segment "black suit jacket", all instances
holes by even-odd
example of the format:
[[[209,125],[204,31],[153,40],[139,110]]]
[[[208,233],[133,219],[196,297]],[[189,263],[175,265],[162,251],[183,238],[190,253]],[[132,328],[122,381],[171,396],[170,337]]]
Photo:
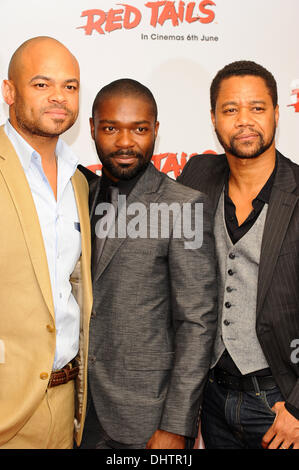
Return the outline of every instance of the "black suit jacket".
[[[257,304],[257,314],[256,329],[258,338],[276,381],[285,399],[291,407],[296,409],[296,417],[299,412],[299,372],[298,353],[294,355],[294,340],[299,339],[299,207],[298,203],[299,191],[299,166],[283,156],[277,150],[277,171],[271,195],[263,237],[259,270]],[[188,162],[178,180],[182,183],[207,194],[210,198],[215,212],[229,167],[225,154],[221,155],[200,155],[192,157]]]

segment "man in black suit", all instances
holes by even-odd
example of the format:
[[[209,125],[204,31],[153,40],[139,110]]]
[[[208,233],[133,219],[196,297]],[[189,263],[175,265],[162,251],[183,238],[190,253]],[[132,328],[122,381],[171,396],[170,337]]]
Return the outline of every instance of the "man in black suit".
[[[179,178],[180,182],[208,194],[214,206],[214,228],[218,265],[218,287],[219,317],[210,375],[203,402],[202,431],[205,444],[207,448],[299,448],[299,365],[294,349],[299,337],[299,208],[298,204],[299,186],[299,167],[279,153],[275,147],[275,134],[279,116],[276,82],[272,74],[261,66],[251,61],[239,61],[228,65],[218,72],[212,83],[210,91],[212,121],[219,141],[225,150],[225,154],[196,156],[189,160]]]

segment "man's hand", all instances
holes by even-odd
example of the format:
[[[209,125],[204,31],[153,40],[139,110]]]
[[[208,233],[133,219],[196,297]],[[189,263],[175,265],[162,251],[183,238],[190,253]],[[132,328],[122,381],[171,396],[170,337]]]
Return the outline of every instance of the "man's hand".
[[[276,413],[276,417],[272,425],[269,429],[264,436],[262,440],[262,444],[263,448],[274,449],[288,449],[292,445],[294,449],[299,449],[299,420],[287,411],[284,405],[285,402],[277,402],[271,409]]]
[[[162,430],[157,430],[152,436],[149,440],[146,446],[147,449],[185,449],[185,437],[180,435],[175,434]]]

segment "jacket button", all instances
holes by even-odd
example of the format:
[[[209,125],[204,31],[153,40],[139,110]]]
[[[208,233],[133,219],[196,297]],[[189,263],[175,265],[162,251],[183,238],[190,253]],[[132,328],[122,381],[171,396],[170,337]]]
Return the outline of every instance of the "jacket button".
[[[232,269],[229,269],[228,272],[228,273],[231,277],[234,273]]]
[[[49,373],[43,372],[40,374],[40,378],[43,380],[44,380],[48,379],[49,375],[47,374]]]
[[[49,332],[52,333],[56,330],[55,329],[52,325],[48,324],[46,327]]]
[[[232,287],[228,286],[226,289],[227,292],[231,293],[233,291]]]
[[[234,258],[235,260],[235,254],[234,253],[230,253],[229,256],[229,258],[233,260]]]
[[[227,326],[231,323],[227,320],[224,320],[224,325]]]
[[[225,302],[225,306],[226,308],[230,308],[231,307],[231,303],[229,302]]]

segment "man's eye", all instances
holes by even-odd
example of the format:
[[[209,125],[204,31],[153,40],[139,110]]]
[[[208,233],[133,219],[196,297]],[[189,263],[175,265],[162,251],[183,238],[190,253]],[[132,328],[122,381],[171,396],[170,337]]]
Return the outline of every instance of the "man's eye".
[[[226,114],[232,114],[237,111],[236,108],[227,108],[229,109],[225,109],[224,112]]]
[[[106,132],[113,132],[115,129],[115,127],[111,126],[107,126],[102,129]]]
[[[73,85],[68,85],[65,87],[69,90],[77,90],[77,86]]]
[[[46,88],[47,84],[46,86],[46,83],[36,83],[34,86],[38,88]]]
[[[137,133],[142,134],[140,133],[145,133],[147,130],[147,128],[145,127],[139,127],[136,129]]]

